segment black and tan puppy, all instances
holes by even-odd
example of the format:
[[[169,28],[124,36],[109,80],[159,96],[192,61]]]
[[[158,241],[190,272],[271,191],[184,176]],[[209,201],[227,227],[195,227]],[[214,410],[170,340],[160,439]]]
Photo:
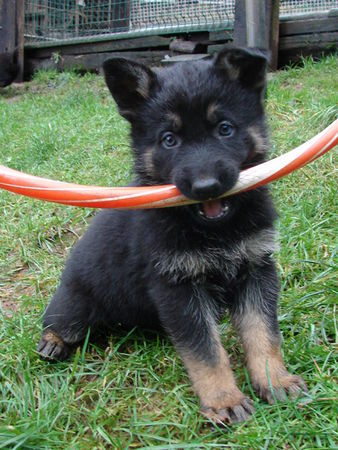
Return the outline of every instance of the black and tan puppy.
[[[218,198],[236,183],[241,169],[263,162],[268,145],[261,94],[265,88],[266,58],[259,50],[226,49],[214,58],[190,63],[184,63],[154,71],[140,64],[124,59],[110,59],[103,64],[106,82],[123,116],[130,122],[135,160],[135,185],[174,183],[186,197],[199,201],[196,205],[154,210],[123,211],[107,210],[98,214],[88,231],[72,252],[62,276],[61,283],[44,315],[44,330],[38,349],[43,358],[64,359],[73,345],[84,339],[89,326],[92,331],[112,328],[116,323],[128,327],[164,328],[182,357],[200,402],[203,414],[215,421],[234,422],[248,418],[253,411],[252,403],[238,388],[216,326],[227,309],[244,345],[247,366],[253,385],[259,396],[271,403],[275,397],[282,399],[285,393],[294,395],[307,388],[300,377],[289,374],[284,365],[280,349],[280,334],[277,321],[278,281],[274,262],[271,255],[275,248],[275,233],[273,227],[276,214],[267,188],[261,188],[226,199]]]

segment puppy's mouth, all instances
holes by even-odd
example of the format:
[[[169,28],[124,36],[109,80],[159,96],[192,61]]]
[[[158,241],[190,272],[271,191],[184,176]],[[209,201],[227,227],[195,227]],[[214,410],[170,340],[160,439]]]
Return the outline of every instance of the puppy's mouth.
[[[221,199],[217,199],[205,201],[196,205],[198,213],[201,218],[205,220],[212,221],[216,221],[222,219],[228,215],[230,208],[230,202],[223,198]]]

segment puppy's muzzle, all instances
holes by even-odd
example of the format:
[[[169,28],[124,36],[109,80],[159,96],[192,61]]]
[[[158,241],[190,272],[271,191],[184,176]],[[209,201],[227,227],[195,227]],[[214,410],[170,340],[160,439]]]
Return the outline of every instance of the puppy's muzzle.
[[[209,177],[211,178],[198,179],[192,183],[191,190],[193,197],[201,200],[205,200],[219,197],[223,193],[222,186],[219,180]]]
[[[175,175],[174,182],[182,193],[182,194],[199,202],[194,208],[200,219],[213,222],[223,220],[230,212],[230,204],[228,200],[220,197],[234,186],[238,178],[239,170],[234,163],[227,161],[219,160],[212,162],[203,160],[204,162],[199,162],[198,167],[195,160],[191,165],[186,164],[177,171]]]

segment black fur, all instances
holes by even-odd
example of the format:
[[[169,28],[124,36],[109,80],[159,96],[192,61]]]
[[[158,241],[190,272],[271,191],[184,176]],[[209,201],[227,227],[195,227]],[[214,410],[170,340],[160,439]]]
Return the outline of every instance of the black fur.
[[[9,85],[14,81],[18,74],[19,69],[18,62],[18,52],[16,48],[14,52],[8,52],[0,53],[0,87],[5,87]]]
[[[269,245],[264,247],[265,238],[271,231],[276,214],[267,188],[260,188],[221,201],[224,211],[215,218],[207,216],[201,204],[174,208],[130,211],[108,210],[99,213],[86,233],[71,253],[62,276],[61,283],[44,315],[44,333],[39,345],[41,355],[50,358],[66,358],[70,346],[82,340],[90,327],[92,331],[112,328],[117,325],[128,327],[164,328],[182,355],[188,353],[208,367],[217,365],[220,354],[213,335],[213,322],[220,320],[227,307],[236,322],[246,307],[258,314],[267,325],[272,341],[279,342],[277,315],[278,281]],[[241,168],[262,162],[266,155],[257,148],[249,131],[252,126],[266,143],[266,129],[262,98],[265,82],[266,57],[258,50],[226,49],[215,58],[182,64],[154,71],[128,60],[112,59],[105,62],[104,69],[107,84],[119,107],[121,114],[130,121],[135,161],[135,185],[174,183],[188,197],[202,202],[219,196],[236,184]],[[49,332],[58,337],[52,343],[45,337]],[[250,299],[247,295],[248,285],[251,290]]]

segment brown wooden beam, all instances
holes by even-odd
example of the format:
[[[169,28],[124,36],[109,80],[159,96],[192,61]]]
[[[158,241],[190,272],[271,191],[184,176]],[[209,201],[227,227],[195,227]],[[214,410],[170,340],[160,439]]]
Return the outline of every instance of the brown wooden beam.
[[[97,53],[78,55],[64,55],[59,58],[43,58],[26,57],[25,64],[25,77],[30,77],[36,70],[45,69],[56,69],[58,70],[73,69],[80,71],[88,71],[99,72],[105,60],[111,57],[125,57],[150,65],[155,65],[159,64],[168,52],[161,50],[155,50],[153,51],[138,51],[116,52],[111,52]]]
[[[338,38],[338,32],[331,32],[327,33],[314,33],[303,35],[285,36],[280,38],[279,49],[282,50],[288,50],[298,48],[308,48],[310,52],[312,48],[322,49],[337,46]]]
[[[187,40],[179,39],[174,39],[176,40],[172,40],[169,46],[169,49],[174,52],[188,54],[197,54],[205,52],[207,46],[200,43],[201,42],[195,41],[195,42]]]
[[[325,18],[322,17],[318,18],[300,19],[296,19],[281,21],[280,26],[279,32],[280,36],[302,35],[315,33],[318,32],[331,32],[338,31],[338,17],[331,17],[329,16]]]
[[[35,58],[44,58],[49,57],[54,54],[58,54],[59,56],[68,55],[79,55],[95,53],[101,53],[113,51],[128,51],[138,49],[153,49],[158,48],[169,49],[170,38],[159,36],[143,36],[145,37],[122,39],[117,39],[107,40],[100,42],[84,43],[72,44],[38,48],[35,48],[29,45],[25,49],[26,54]]]

